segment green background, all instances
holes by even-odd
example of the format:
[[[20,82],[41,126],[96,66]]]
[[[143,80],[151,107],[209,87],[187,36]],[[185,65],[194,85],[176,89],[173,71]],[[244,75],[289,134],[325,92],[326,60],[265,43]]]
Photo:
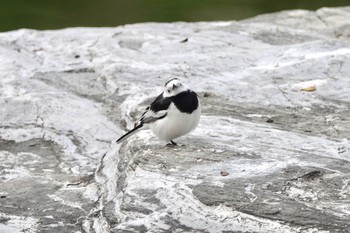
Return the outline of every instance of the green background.
[[[45,29],[52,29],[81,26],[94,27],[108,27],[140,22],[206,21],[221,20],[238,20],[254,16],[259,14],[272,12],[289,9],[304,9],[315,10],[322,7],[341,6],[350,5],[350,0],[278,0],[174,0],[0,0],[0,31],[7,31],[22,28]]]

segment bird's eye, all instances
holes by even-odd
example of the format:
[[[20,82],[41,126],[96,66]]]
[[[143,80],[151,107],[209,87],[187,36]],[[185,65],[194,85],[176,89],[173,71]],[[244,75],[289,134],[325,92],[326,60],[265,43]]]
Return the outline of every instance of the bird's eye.
[[[170,93],[170,90],[167,90],[168,93]]]

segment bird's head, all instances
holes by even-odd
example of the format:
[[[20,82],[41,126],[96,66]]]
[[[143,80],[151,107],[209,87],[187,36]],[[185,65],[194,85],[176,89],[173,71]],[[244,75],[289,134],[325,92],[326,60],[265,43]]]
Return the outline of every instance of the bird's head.
[[[175,96],[180,93],[188,90],[189,88],[178,79],[176,78],[170,80],[165,83],[165,86],[163,94],[164,97],[168,97]]]

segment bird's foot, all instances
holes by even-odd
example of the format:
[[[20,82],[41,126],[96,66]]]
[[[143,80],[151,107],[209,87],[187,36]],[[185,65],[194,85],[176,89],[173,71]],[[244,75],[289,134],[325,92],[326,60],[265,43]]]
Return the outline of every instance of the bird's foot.
[[[182,147],[187,146],[183,144],[179,144],[175,142],[172,140],[171,139],[170,143],[166,144],[166,146],[173,147],[181,146]]]

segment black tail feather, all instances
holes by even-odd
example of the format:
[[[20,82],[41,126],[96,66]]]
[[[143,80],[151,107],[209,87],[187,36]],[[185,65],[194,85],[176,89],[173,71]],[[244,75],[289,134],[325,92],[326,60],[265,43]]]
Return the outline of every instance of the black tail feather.
[[[143,127],[143,124],[141,124],[135,127],[131,130],[119,138],[116,142],[119,143],[123,142],[125,140],[131,136]]]

